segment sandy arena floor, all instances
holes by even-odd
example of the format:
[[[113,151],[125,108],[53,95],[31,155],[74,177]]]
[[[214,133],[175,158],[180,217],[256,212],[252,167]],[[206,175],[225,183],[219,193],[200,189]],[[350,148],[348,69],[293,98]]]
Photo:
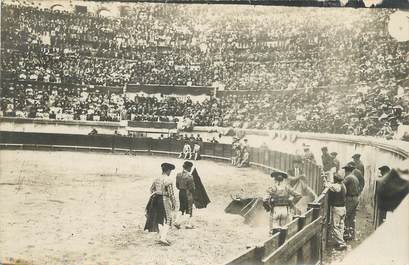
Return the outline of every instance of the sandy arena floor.
[[[194,211],[194,223],[197,228],[193,230],[171,230],[169,238],[174,243],[169,247],[160,246],[156,242],[157,234],[143,231],[145,219],[144,210],[149,194],[149,187],[154,176],[160,174],[160,164],[165,161],[174,163],[180,172],[183,161],[165,157],[143,156],[132,156],[116,154],[32,151],[10,151],[2,150],[0,154],[1,167],[0,174],[0,261],[18,258],[37,265],[53,264],[147,264],[219,264],[235,256],[246,249],[246,245],[254,244],[267,238],[267,226],[252,227],[243,224],[241,216],[224,214],[224,209],[230,201],[230,193],[236,193],[243,187],[248,191],[263,194],[270,182],[269,176],[255,169],[239,169],[231,167],[225,163],[217,163],[210,161],[197,161],[196,166],[212,202],[207,209]]]

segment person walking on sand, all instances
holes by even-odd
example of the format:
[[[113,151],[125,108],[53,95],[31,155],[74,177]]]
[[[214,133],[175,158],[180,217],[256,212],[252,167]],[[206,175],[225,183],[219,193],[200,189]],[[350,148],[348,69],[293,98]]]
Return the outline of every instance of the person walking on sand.
[[[180,206],[179,210],[182,216],[179,215],[175,224],[175,227],[180,228],[182,221],[187,214],[188,218],[186,223],[185,228],[189,229],[193,229],[195,227],[191,224],[191,220],[193,215],[193,205],[194,201],[193,194],[195,190],[195,185],[193,177],[191,173],[192,168],[194,163],[188,161],[184,161],[183,168],[182,172],[178,173],[176,177],[176,186],[179,191],[179,202]]]
[[[144,229],[150,232],[155,232],[159,233],[159,243],[163,245],[168,246],[171,244],[167,237],[168,232],[173,222],[172,213],[176,208],[176,199],[173,190],[173,185],[171,180],[169,176],[171,171],[175,169],[175,165],[168,163],[164,163],[160,165],[162,169],[162,174],[154,179],[150,189],[151,195],[148,203],[146,207],[146,223]]]

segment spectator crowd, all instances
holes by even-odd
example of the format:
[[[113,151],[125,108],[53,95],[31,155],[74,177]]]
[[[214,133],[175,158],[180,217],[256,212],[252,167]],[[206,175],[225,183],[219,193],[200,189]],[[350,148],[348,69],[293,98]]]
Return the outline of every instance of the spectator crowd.
[[[192,5],[132,4],[128,16],[117,18],[108,18],[89,13],[85,14],[2,3],[1,30],[1,62],[2,86],[0,106],[2,115],[32,118],[75,120],[116,121],[125,120],[178,122],[182,117],[192,120],[195,126],[215,126],[254,129],[272,129],[391,137],[400,125],[409,125],[408,85],[399,81],[409,76],[409,44],[394,41],[388,34],[386,25],[391,10],[353,10],[233,6],[222,11],[214,6]],[[121,92],[112,93],[105,89],[95,89],[94,86],[126,88],[127,84],[146,84],[216,86],[230,90],[249,90],[224,94],[217,98],[211,97],[201,102],[170,97],[131,96]],[[272,90],[281,90],[287,93],[271,93]],[[256,94],[250,90],[259,90]]]
[[[353,10],[269,7],[232,6],[221,11],[217,6],[189,5],[132,4],[128,16],[117,18],[108,18],[89,13],[85,14],[27,6],[18,6],[3,3],[1,21],[2,73],[16,79],[50,82],[116,86],[122,86],[128,83],[147,84],[222,86],[230,90],[272,90],[313,88],[320,86],[346,85],[372,82],[380,80],[406,78],[409,72],[407,61],[409,49],[408,45],[394,41],[387,32],[387,23],[391,10],[362,10],[358,13]]]

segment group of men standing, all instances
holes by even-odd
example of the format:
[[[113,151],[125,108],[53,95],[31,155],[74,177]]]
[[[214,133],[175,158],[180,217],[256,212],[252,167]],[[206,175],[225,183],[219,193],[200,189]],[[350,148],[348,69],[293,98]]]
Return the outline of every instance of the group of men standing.
[[[361,155],[355,153],[352,157],[353,161],[349,162],[342,168],[344,171],[343,177],[337,170],[332,174],[332,179],[327,178],[331,174],[328,164],[324,164],[324,160],[328,163],[327,149],[323,148],[323,166],[325,176],[324,179],[324,186],[329,189],[329,204],[331,208],[331,229],[336,249],[342,250],[347,248],[346,242],[349,241],[354,240],[356,236],[355,226],[356,222],[356,213],[359,203],[359,199],[365,185],[364,173],[365,169],[360,159]]]
[[[162,171],[162,175],[154,179],[150,189],[151,196],[146,207],[146,222],[144,230],[151,232],[159,232],[159,243],[166,246],[171,244],[167,237],[169,229],[174,226],[179,230],[183,224],[186,229],[193,229],[194,227],[191,222],[193,214],[193,204],[198,209],[207,207],[210,201],[196,169],[193,169],[193,163],[189,161],[185,161],[181,172],[176,175],[176,187],[179,191],[179,212],[176,211],[178,202],[173,190],[173,182],[170,177],[171,172],[175,169],[175,165],[168,163],[161,164]]]
[[[190,137],[189,138],[186,133],[183,139],[184,141],[183,151],[179,154],[179,158],[188,159],[198,160],[201,159],[200,155],[201,143],[203,142],[203,138],[198,133],[196,138],[192,133]]]
[[[232,158],[231,162],[233,166],[240,167],[248,167],[250,164],[249,157],[250,159],[250,153],[248,141],[247,139],[244,139],[242,143],[240,143],[240,138],[236,137],[233,137],[232,148]]]

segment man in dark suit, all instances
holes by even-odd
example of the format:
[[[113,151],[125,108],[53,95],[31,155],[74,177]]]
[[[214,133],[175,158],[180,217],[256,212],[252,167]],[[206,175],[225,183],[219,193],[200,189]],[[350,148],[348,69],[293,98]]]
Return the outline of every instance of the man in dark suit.
[[[346,193],[346,188],[343,182],[343,177],[336,173],[334,175],[334,182],[332,183],[327,182],[324,178],[324,186],[329,188],[328,195],[328,202],[331,209],[332,216],[331,221],[331,230],[336,246],[336,250],[343,250],[347,248],[343,236],[344,236],[346,208],[345,209]]]
[[[321,148],[322,152],[322,157],[321,155],[322,160],[323,170],[325,172],[329,172],[333,166],[333,159],[329,153],[328,152],[328,148],[325,146]]]
[[[336,169],[336,171],[334,172],[338,173],[340,168],[340,162],[337,158],[338,153],[336,152],[331,152],[330,156],[331,155],[333,159],[333,167],[337,168]]]
[[[360,170],[363,176],[365,175],[365,171],[364,167],[365,168],[361,160],[360,159],[361,155],[359,154],[355,154],[351,157],[353,158],[353,162],[355,163],[356,167],[356,169]]]
[[[345,227],[344,238],[347,242],[347,240],[353,240],[355,237],[355,225],[356,211],[359,203],[360,185],[358,178],[352,173],[355,168],[354,162],[351,162],[342,168],[345,170],[345,177],[343,182],[346,188],[346,197],[345,208],[346,206]]]
[[[352,162],[355,168],[353,172],[354,175],[358,178],[360,185],[360,193],[363,191],[365,184],[364,170],[364,166],[361,160],[360,159],[361,155],[359,154],[355,154],[351,157],[353,158],[353,162]]]
[[[302,167],[302,160],[300,157],[296,157],[293,161],[293,168],[288,170],[288,179],[290,182],[291,185],[293,181],[294,182],[295,182],[305,177],[304,171]]]
[[[379,184],[382,179],[383,178],[390,173],[390,168],[387,166],[385,165],[380,167],[377,169],[380,171],[380,175],[376,181],[375,198],[375,209],[378,208],[378,211],[376,212],[377,216],[376,217],[378,222],[377,225],[379,225],[383,223],[386,218],[386,215],[387,211],[378,206],[383,203],[380,199],[381,196],[379,196],[380,184]]]

